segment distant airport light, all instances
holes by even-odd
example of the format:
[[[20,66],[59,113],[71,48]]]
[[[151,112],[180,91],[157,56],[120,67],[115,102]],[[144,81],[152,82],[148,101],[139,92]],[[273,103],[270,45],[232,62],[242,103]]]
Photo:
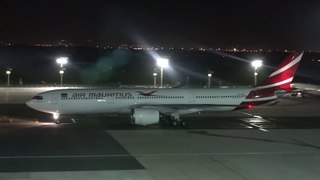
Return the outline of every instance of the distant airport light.
[[[159,72],[161,73],[160,76],[161,80],[160,78],[160,88],[164,87],[163,86],[163,68],[165,68],[169,67],[169,59],[163,58],[157,58],[156,61],[157,61],[157,65],[159,66],[161,71]]]
[[[258,69],[258,68],[262,66],[262,62],[264,61],[260,60],[254,60],[254,62],[253,60],[251,64],[254,68],[254,84],[256,87],[257,83]]]
[[[12,69],[10,68],[6,71],[7,77],[7,86],[10,86],[10,76]]]
[[[62,66],[68,63],[68,57],[60,57],[56,59],[56,61],[59,65],[60,63],[60,67],[64,67]]]

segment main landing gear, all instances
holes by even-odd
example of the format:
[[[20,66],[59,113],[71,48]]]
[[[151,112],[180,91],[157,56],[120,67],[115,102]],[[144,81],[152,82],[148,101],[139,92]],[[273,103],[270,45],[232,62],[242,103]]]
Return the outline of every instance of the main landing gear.
[[[180,120],[174,120],[172,121],[172,125],[175,127],[185,127],[186,126],[186,122],[184,120],[178,119]]]
[[[175,114],[167,115],[161,114],[160,118],[160,122],[162,125],[166,125],[167,127],[167,125],[175,127],[186,127],[187,125],[186,121],[185,121],[181,119],[180,120],[179,114]]]

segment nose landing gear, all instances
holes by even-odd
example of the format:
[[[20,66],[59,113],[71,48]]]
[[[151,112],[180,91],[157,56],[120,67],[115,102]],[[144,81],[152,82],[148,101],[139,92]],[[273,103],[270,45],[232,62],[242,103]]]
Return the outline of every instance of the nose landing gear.
[[[59,113],[53,113],[53,117],[54,121],[56,124],[60,124],[59,115]]]

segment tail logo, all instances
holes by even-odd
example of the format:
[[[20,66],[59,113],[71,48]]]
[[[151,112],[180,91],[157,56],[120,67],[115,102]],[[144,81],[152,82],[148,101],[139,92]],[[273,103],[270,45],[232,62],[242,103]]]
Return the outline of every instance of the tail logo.
[[[138,95],[147,96],[159,96],[157,95],[152,94],[156,92],[157,91],[154,91],[148,92],[136,91],[140,94]]]

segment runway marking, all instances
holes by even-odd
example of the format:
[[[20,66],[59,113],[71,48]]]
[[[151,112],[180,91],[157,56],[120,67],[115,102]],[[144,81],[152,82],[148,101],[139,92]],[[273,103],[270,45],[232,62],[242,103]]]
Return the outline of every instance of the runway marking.
[[[246,115],[247,115],[251,117],[255,116],[254,115],[249,113],[243,112],[238,112]]]
[[[241,120],[247,123],[251,126],[265,132],[268,132],[269,130],[262,128],[262,127],[252,123],[242,120],[242,118],[238,118]],[[252,118],[256,118],[262,121],[266,121],[267,120],[263,119],[263,117],[256,115],[244,112],[240,112],[240,113],[250,116]]]
[[[232,153],[233,152],[227,153],[174,153],[154,154],[138,154],[128,154],[108,155],[87,155],[57,156],[4,156],[0,157],[0,159],[31,159],[52,158],[93,158],[114,157],[139,157],[137,156],[144,157],[155,157],[176,156],[211,156],[232,155],[271,155],[300,154],[320,154],[320,151],[304,151],[300,152],[244,152],[236,153],[238,152]]]
[[[29,159],[46,158],[91,158],[108,157],[116,157],[133,156],[129,154],[120,154],[118,155],[70,155],[62,156],[64,155],[56,156],[3,156],[1,157],[0,155],[0,159]]]

